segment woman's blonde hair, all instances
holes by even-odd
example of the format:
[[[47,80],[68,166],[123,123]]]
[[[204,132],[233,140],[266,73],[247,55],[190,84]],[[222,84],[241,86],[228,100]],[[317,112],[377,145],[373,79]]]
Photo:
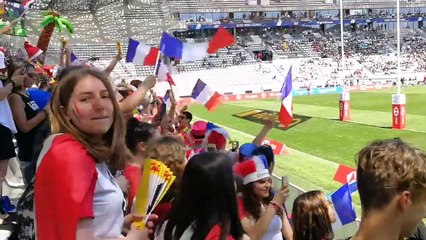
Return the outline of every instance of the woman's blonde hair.
[[[124,140],[126,131],[125,130],[124,122],[110,82],[108,78],[104,73],[94,69],[89,68],[72,71],[63,79],[59,83],[55,88],[49,105],[50,117],[52,128],[52,133],[67,133],[72,135],[77,140],[82,143],[90,154],[95,158],[96,162],[108,162],[111,168],[122,169],[124,166],[124,162],[127,152]],[[113,115],[114,117],[113,123],[111,127],[104,135],[102,141],[98,140],[76,128],[74,124],[66,119],[65,114],[65,109],[68,107],[69,101],[74,90],[79,81],[87,76],[91,76],[100,80],[105,86],[108,92],[113,105],[114,111]]]
[[[163,136],[159,138],[148,143],[147,156],[152,159],[155,159],[162,162],[167,165],[176,177],[175,184],[175,190],[180,189],[181,180],[186,163],[186,148],[184,143],[180,137],[167,136]]]

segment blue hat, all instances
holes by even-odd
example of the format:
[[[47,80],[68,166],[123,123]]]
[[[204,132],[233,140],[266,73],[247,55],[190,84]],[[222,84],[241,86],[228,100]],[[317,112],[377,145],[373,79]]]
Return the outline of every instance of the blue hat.
[[[245,143],[247,144],[243,144],[239,149],[239,153],[240,161],[244,159],[252,156],[253,152],[257,147],[257,145],[252,143]]]
[[[256,148],[252,153],[252,155],[257,156],[263,156],[265,157],[268,164],[268,166],[272,166],[270,165],[275,162],[274,155],[272,148],[270,146],[266,146],[264,145]]]

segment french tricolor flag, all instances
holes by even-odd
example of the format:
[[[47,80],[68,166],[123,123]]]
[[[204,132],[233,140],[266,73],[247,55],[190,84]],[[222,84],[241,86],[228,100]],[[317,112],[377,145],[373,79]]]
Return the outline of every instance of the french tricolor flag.
[[[158,48],[151,47],[141,42],[136,41],[132,39],[129,39],[128,52],[127,50],[126,62],[130,62],[135,64],[139,64],[149,66],[154,66],[156,63],[157,57],[159,52]]]
[[[282,96],[282,102],[280,111],[279,115],[279,119],[280,123],[286,127],[287,127],[291,124],[293,119],[292,108],[292,67],[290,67],[284,82],[281,90]]]
[[[192,91],[192,98],[201,103],[206,107],[208,111],[214,111],[214,110],[221,102],[221,95],[215,91],[211,90],[202,80],[198,79],[198,80]]]
[[[356,213],[353,204],[349,184],[346,184],[330,195],[331,201],[333,203],[334,211],[336,218],[336,222],[332,226],[335,231],[345,225],[349,224],[356,221]]]
[[[171,74],[172,74],[172,69],[169,63],[168,65],[165,61],[160,58],[158,58],[158,60],[155,66],[155,74],[157,77],[159,82],[163,82],[166,81],[171,85],[175,86],[177,84],[175,84]]]
[[[220,27],[210,42],[200,43],[185,43],[178,39],[166,33],[162,33],[162,38],[160,44],[160,50],[164,55],[178,59],[180,59],[185,62],[190,62],[204,59],[209,54],[217,52],[221,48],[223,48],[231,45],[235,43],[235,38],[224,28]]]

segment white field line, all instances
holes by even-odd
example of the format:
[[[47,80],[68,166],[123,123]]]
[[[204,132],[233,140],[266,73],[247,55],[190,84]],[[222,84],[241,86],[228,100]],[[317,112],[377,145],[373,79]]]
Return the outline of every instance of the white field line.
[[[339,164],[329,160],[313,155],[301,151],[294,149],[286,147],[290,150],[290,154],[292,152],[296,152],[300,154],[308,156],[314,159],[325,163],[331,165],[338,167],[339,165]],[[217,125],[226,129],[240,133],[240,134],[252,139],[253,139],[256,137],[252,135],[239,130],[234,129],[220,124],[214,123]],[[208,120],[200,118],[195,116],[196,119],[208,122]]]

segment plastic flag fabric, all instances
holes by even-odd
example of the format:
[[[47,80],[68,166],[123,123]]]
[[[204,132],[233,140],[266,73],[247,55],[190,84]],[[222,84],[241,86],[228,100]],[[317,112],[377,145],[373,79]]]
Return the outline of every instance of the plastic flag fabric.
[[[220,105],[222,96],[216,91],[214,91],[209,87],[202,80],[198,79],[198,80],[192,91],[192,98],[201,103],[206,107],[208,111],[214,111],[217,106]]]
[[[280,123],[286,127],[287,127],[291,124],[293,120],[292,107],[292,67],[290,67],[284,82],[281,90],[282,96],[282,102],[279,114],[279,119]]]
[[[151,214],[152,212],[167,192],[174,181],[176,177],[174,176],[172,171],[163,163],[159,161],[151,159],[152,160],[146,160],[144,164],[143,169],[141,181],[136,197],[136,201],[134,207],[135,213],[141,216],[145,217]],[[136,222],[136,227],[143,228],[146,223],[145,219],[140,222]]]
[[[352,173],[356,173],[356,169],[351,167],[350,167],[340,164],[337,170],[336,171],[335,175],[333,179],[338,182],[344,184],[345,184],[348,182],[350,182],[348,178],[348,175]]]
[[[329,198],[333,204],[334,208],[334,212],[336,217],[336,222],[332,225],[334,230],[340,229],[345,225],[349,224],[356,221],[356,213],[353,204],[350,189],[348,185],[349,184],[345,184],[336,191],[331,194]]]

